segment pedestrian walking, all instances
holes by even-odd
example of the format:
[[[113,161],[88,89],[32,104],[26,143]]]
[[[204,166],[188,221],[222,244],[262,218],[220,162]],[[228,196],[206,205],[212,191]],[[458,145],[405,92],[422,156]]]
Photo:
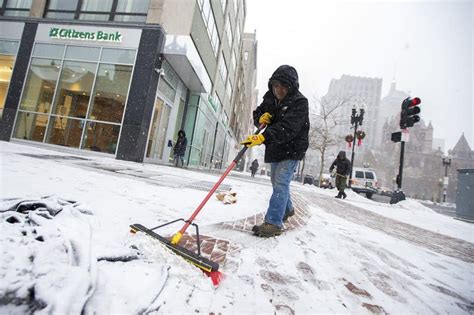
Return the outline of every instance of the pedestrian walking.
[[[303,159],[309,144],[308,135],[310,126],[308,112],[308,99],[299,92],[299,84],[297,71],[292,66],[282,65],[276,69],[269,80],[268,89],[263,98],[262,102],[253,113],[255,127],[266,123],[266,129],[258,135],[250,135],[241,143],[250,147],[265,144],[265,163],[270,163],[271,169],[271,181],[273,190],[265,217],[265,222],[253,228],[255,235],[263,237],[270,237],[282,234],[283,224],[294,212],[290,194],[290,183],[299,161]]]
[[[252,161],[250,168],[251,172],[251,177],[255,177],[255,175],[259,167],[258,159],[254,159],[256,160]]]
[[[184,156],[186,151],[187,143],[187,139],[184,130],[179,130],[178,135],[178,137],[175,145],[173,149],[174,159],[174,164],[177,168],[178,167],[180,163],[182,168],[184,165]]]
[[[339,151],[338,155],[329,168],[329,172],[332,172],[336,166],[336,178],[335,183],[337,188],[339,192],[334,198],[341,198],[346,199],[347,195],[344,191],[346,187],[347,183],[347,179],[350,172],[351,165],[350,161],[346,157],[346,151]]]

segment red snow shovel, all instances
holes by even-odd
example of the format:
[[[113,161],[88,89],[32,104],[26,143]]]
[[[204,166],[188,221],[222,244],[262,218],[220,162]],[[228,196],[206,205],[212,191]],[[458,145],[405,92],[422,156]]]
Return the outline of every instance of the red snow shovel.
[[[218,270],[219,268],[219,264],[201,256],[199,233],[198,225],[193,222],[196,217],[210,198],[215,192],[222,182],[242,157],[248,149],[247,144],[243,147],[228,167],[197,208],[192,214],[188,220],[181,218],[149,229],[140,224],[135,224],[131,225],[131,232],[135,233],[139,231],[143,232],[162,242],[168,248],[178,255],[182,256],[186,260],[199,268],[211,278],[214,285],[217,286],[221,278],[221,274]],[[178,245],[185,232],[190,225],[194,226],[196,230],[197,253],[191,251],[179,245]],[[159,235],[153,231],[162,227],[178,222],[179,221],[185,222],[182,228],[169,239]],[[254,134],[258,134],[265,128],[266,124],[261,124]]]

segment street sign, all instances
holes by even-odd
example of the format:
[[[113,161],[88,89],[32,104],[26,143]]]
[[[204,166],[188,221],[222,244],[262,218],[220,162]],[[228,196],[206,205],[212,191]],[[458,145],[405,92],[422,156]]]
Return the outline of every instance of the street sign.
[[[401,141],[408,142],[409,140],[409,133],[408,129],[405,129],[401,131]]]

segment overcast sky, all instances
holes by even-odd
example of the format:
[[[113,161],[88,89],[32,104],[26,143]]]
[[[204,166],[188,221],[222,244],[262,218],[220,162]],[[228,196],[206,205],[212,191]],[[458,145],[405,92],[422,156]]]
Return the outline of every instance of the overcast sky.
[[[431,121],[434,128],[434,137],[446,139],[445,150],[451,149],[463,132],[470,145],[474,150],[474,118],[473,83],[474,1],[400,1],[284,0],[247,0],[247,11],[246,32],[256,31],[258,43],[258,80],[257,87],[260,91],[259,101],[264,94],[269,76],[281,64],[292,64],[299,73],[301,90],[309,99],[326,94],[331,79],[345,74],[383,79],[382,98],[387,94],[393,77],[397,83],[397,88],[421,98],[421,116],[427,123]]]

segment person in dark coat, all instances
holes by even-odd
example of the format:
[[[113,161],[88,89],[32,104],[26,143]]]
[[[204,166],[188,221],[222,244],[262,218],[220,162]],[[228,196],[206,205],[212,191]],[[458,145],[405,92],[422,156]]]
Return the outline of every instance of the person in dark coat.
[[[263,102],[259,105],[253,113],[254,123],[257,127],[265,123],[266,128],[262,134],[248,136],[242,143],[249,147],[265,144],[265,163],[271,163],[271,179],[273,191],[265,217],[265,222],[259,226],[254,226],[253,231],[258,236],[269,237],[281,234],[284,221],[294,214],[294,211],[290,195],[290,183],[299,161],[303,159],[309,145],[308,136],[310,124],[308,110],[308,99],[300,93],[297,71],[292,66],[282,65],[276,69],[269,80],[268,89],[263,98]]]
[[[177,168],[179,165],[181,161],[181,167],[184,166],[184,156],[186,151],[187,143],[187,139],[184,130],[179,130],[178,135],[178,137],[175,145],[173,149],[174,159],[174,164]]]
[[[336,166],[336,186],[339,192],[334,198],[344,198],[348,197],[344,191],[346,187],[347,179],[350,172],[351,167],[351,163],[346,157],[346,151],[340,151],[338,155],[330,167],[328,172],[332,172]]]
[[[258,159],[255,159],[251,164],[250,171],[251,169],[251,177],[255,177],[255,175],[259,167]]]

